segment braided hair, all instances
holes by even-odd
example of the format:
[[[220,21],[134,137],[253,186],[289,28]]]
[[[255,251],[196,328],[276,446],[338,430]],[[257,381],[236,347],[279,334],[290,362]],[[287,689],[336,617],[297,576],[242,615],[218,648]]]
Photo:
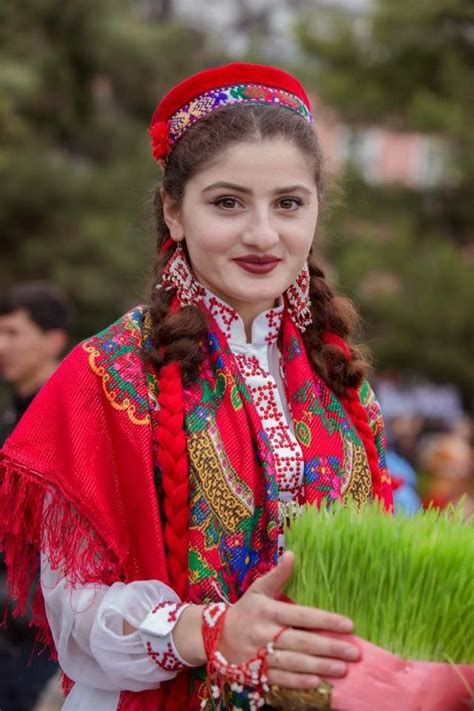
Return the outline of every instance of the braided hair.
[[[162,191],[179,207],[182,201],[186,183],[229,145],[244,141],[257,141],[279,137],[294,143],[306,157],[312,158],[315,182],[320,203],[323,190],[322,159],[320,146],[313,128],[299,116],[284,108],[268,105],[224,106],[201,119],[185,133],[168,157],[161,184],[154,192],[152,201],[156,235],[156,255],[151,277],[149,306],[152,328],[149,357],[159,374],[158,455],[164,491],[164,533],[171,584],[184,599],[187,593],[189,508],[188,467],[184,422],[183,387],[193,382],[203,361],[207,327],[205,316],[199,308],[189,305],[174,312],[172,305],[172,296],[165,290],[155,288],[174,249],[164,217]],[[360,402],[358,390],[369,370],[367,352],[353,340],[359,318],[349,299],[336,294],[312,250],[309,260],[312,323],[305,332],[303,338],[312,367],[341,400],[365,447],[372,474],[374,493],[379,493],[381,477],[373,434],[366,410]],[[181,673],[167,695],[167,708],[185,708],[186,684]]]

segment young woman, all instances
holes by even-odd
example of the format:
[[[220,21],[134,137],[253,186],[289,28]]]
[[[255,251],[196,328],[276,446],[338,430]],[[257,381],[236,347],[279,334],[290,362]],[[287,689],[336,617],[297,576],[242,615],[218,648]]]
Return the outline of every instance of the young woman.
[[[276,68],[245,64],[233,64],[199,73],[174,87],[156,109],[150,128],[154,157],[162,163],[163,179],[154,196],[157,248],[149,306],[136,308],[100,334],[76,347],[46,386],[3,449],[2,538],[10,568],[12,592],[22,610],[41,560],[41,585],[34,595],[33,621],[56,652],[69,683],[65,709],[143,709],[258,708],[269,684],[298,689],[314,688],[322,679],[344,675],[359,651],[343,639],[353,623],[337,614],[290,604],[279,597],[292,570],[293,556],[284,550],[282,528],[287,508],[305,502],[320,506],[338,498],[378,498],[391,508],[390,482],[384,465],[383,426],[379,408],[366,381],[367,363],[351,338],[356,318],[351,305],[333,292],[313,254],[313,240],[322,193],[321,155],[305,90],[294,77]]]

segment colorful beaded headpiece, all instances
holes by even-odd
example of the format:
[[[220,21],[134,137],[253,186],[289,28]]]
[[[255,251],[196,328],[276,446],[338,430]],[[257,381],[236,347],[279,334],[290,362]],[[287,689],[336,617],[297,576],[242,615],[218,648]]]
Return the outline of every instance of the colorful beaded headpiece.
[[[301,115],[308,122],[313,122],[309,98],[300,82],[290,74],[275,67],[243,63],[233,63],[227,65],[202,71],[185,79],[170,90],[158,105],[153,115],[149,131],[151,138],[153,155],[156,160],[164,161],[178,141],[192,125],[211,112],[223,106],[235,104],[269,104],[282,106]]]

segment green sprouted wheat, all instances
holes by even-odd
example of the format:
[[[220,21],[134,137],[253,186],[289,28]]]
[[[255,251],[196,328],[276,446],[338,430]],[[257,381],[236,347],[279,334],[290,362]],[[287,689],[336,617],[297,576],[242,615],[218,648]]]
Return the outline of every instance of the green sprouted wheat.
[[[359,510],[353,505],[334,505],[330,510],[307,507],[291,521],[286,530],[286,548],[294,552],[296,558],[295,571],[285,592],[296,602],[346,614],[354,620],[356,634],[406,659],[446,662],[447,657],[455,663],[474,664],[474,521],[463,522],[461,506],[441,513],[435,510],[422,511],[411,517],[387,515],[374,503]]]

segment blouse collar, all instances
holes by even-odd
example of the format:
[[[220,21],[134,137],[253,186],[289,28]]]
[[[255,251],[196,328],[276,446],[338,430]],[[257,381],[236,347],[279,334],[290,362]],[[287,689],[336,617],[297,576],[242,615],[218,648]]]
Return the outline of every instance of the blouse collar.
[[[234,309],[208,290],[204,288],[203,302],[230,344],[247,345],[247,340],[243,320]],[[281,328],[284,306],[283,297],[279,298],[276,306],[259,314],[252,323],[251,336],[251,344],[255,346],[270,345],[276,342]]]

